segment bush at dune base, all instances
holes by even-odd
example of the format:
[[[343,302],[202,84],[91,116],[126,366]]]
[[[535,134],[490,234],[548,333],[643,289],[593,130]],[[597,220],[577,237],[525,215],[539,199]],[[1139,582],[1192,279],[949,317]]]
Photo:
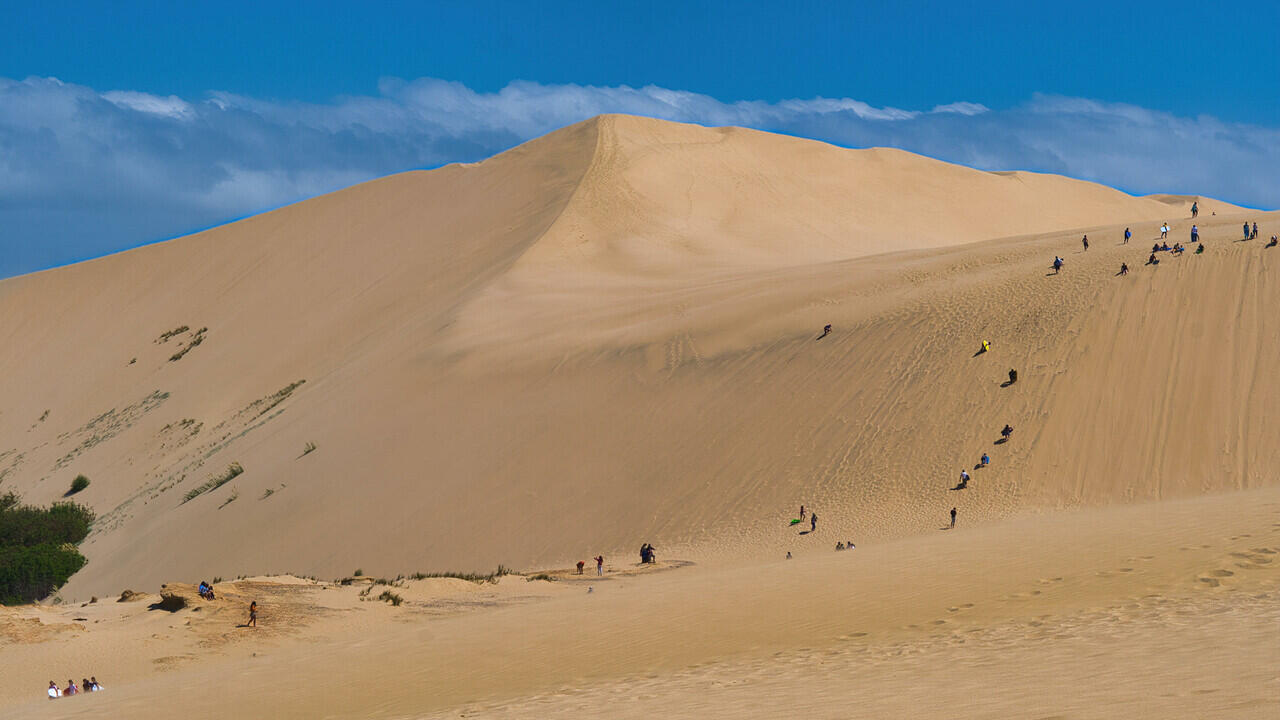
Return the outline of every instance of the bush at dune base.
[[[86,560],[75,548],[87,535],[95,514],[89,509],[73,502],[56,503],[48,508],[21,506],[17,495],[10,493],[0,497],[0,603],[10,605],[35,601],[52,593],[85,564]]]

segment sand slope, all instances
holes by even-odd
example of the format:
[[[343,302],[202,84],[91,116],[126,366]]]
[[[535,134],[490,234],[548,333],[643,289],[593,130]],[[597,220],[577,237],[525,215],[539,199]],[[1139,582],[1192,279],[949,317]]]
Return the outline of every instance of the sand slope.
[[[201,576],[286,572],[325,575],[549,565],[652,543],[705,558],[773,551],[796,540],[784,523],[801,502],[819,509],[825,532],[875,539],[932,531],[953,504],[968,523],[994,520],[1022,510],[1178,496],[1268,484],[1280,445],[1261,433],[1260,414],[1280,392],[1258,359],[1276,355],[1276,251],[1239,242],[1237,208],[1200,198],[1209,253],[1139,270],[1156,223],[1169,219],[1184,238],[1190,199],[1137,198],[1089,183],[1030,173],[984,173],[890,150],[851,150],[739,129],[710,129],[609,115],[551,134],[477,165],[393,176],[186,238],[0,283],[0,482],[35,502],[57,499],[77,472],[93,480],[82,496],[103,518],[84,549],[91,562],[62,593],[68,599]],[[946,490],[985,448],[995,460],[963,494]],[[235,462],[245,473],[187,502],[183,498]],[[1004,421],[1018,427],[1009,446],[992,446]],[[1062,276],[1045,277],[1053,254],[1069,257]],[[1127,248],[1114,244],[1127,223],[1140,239]],[[1016,387],[998,386],[1009,366],[1023,373]],[[1075,254],[1085,230],[1096,240],[1089,254]],[[996,343],[992,354],[972,357],[983,336]],[[1136,268],[1128,279],[1111,277],[1123,259]],[[1251,212],[1270,235],[1277,217]],[[824,323],[835,324],[833,335],[814,342]]]

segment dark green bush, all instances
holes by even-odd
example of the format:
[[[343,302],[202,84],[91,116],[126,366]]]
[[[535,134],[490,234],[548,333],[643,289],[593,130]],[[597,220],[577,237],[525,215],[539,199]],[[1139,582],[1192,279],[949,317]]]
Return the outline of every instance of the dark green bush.
[[[77,493],[87,488],[90,483],[89,479],[84,475],[80,473],[73,481],[67,494],[65,495],[69,496]]]
[[[15,604],[35,601],[53,592],[85,564],[86,560],[74,547],[87,536],[95,515],[89,508],[72,502],[55,503],[47,509],[20,505],[17,495],[9,493],[0,497],[0,604]]]
[[[87,560],[72,547],[46,544],[31,546],[13,546],[0,548],[0,604],[11,605],[32,602],[51,594],[84,565]]]

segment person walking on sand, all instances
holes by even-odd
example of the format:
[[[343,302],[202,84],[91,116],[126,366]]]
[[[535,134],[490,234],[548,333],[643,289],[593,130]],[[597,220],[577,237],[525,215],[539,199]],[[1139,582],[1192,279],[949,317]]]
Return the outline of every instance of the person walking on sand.
[[[950,527],[953,528],[955,527],[957,512],[957,510],[954,506],[950,511]]]
[[[811,512],[810,516],[811,524],[811,532],[816,531],[816,526],[818,519],[816,512]]]
[[[1194,219],[1198,216],[1198,203],[1194,201],[1191,210],[1191,214]]]
[[[1243,239],[1246,240],[1250,239],[1250,230],[1248,222],[1243,223]]]
[[[1010,425],[1006,424],[1001,431],[1002,438],[1006,441],[1010,439],[1013,429]]]
[[[1130,228],[1126,227],[1124,231],[1124,235],[1123,244],[1127,244],[1131,238],[1131,232]]]
[[[1125,277],[1129,272],[1129,268],[1126,263],[1122,263],[1120,270],[1118,274]]]
[[[1052,268],[1055,275],[1059,273],[1064,263],[1064,261],[1060,257],[1056,256],[1052,264]]]
[[[1088,239],[1087,234],[1083,236],[1082,241],[1084,251],[1087,251],[1089,248],[1089,243]]]
[[[832,329],[832,324],[828,324],[824,326],[822,334],[820,335],[818,339],[824,338],[830,334]]]
[[[967,471],[962,469],[960,482],[957,487],[959,489],[963,489],[967,488],[968,483],[970,479],[970,475]]]
[[[249,609],[249,618],[246,627],[256,627],[258,607],[256,601],[251,601]]]
[[[799,517],[802,521],[806,516],[806,511],[804,505],[801,505],[799,513]]]
[[[599,555],[594,558],[597,566],[597,575],[602,577],[603,573],[603,567],[604,559],[602,555]]]
[[[1167,223],[1163,223],[1160,229],[1161,235],[1161,239],[1166,239],[1168,234],[1169,230]]]
[[[1251,230],[1250,239],[1256,239],[1258,235],[1258,227],[1256,222],[1254,222]]]

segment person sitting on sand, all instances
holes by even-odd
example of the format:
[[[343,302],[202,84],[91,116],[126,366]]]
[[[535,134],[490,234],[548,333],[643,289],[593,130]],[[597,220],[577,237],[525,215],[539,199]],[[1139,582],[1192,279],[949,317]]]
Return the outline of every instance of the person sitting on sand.
[[[91,687],[91,691],[95,692],[103,689],[99,682],[96,680],[96,676],[91,676],[90,679]]]
[[[1160,251],[1160,247],[1159,243],[1153,243],[1152,253],[1155,253]]]
[[[855,549],[855,544],[850,541],[846,541],[846,549],[850,550]]]
[[[1006,440],[1010,439],[1013,429],[1010,425],[1007,424],[1002,428],[1001,433],[1002,437]]]
[[[990,342],[987,340],[983,340],[981,343],[981,353],[987,353],[990,349]]]
[[[68,684],[63,693],[64,696],[69,696],[73,695],[78,694],[79,690],[75,684],[73,679],[69,679]]]
[[[1167,252],[1171,249],[1167,242],[1161,244],[1161,251]]]
[[[1182,247],[1180,243],[1176,243],[1172,250],[1172,254],[1181,254],[1184,250],[1183,245]]]
[[[1276,246],[1278,243],[1278,239],[1277,235],[1272,235],[1269,242],[1265,247],[1267,248]]]
[[[1203,243],[1197,245],[1197,250],[1196,248],[1195,254],[1202,254],[1204,251],[1204,247]]]
[[[48,687],[47,692],[49,699],[56,699],[61,697],[61,691],[56,684],[56,682],[51,680]]]
[[[843,551],[845,548],[843,542],[839,541],[836,542],[835,549],[837,551]]]
[[[988,467],[990,462],[989,456],[984,452],[980,459],[980,466],[984,468]]]
[[[1149,258],[1146,264],[1149,265],[1158,265],[1159,261],[1153,252],[1149,257]]]

